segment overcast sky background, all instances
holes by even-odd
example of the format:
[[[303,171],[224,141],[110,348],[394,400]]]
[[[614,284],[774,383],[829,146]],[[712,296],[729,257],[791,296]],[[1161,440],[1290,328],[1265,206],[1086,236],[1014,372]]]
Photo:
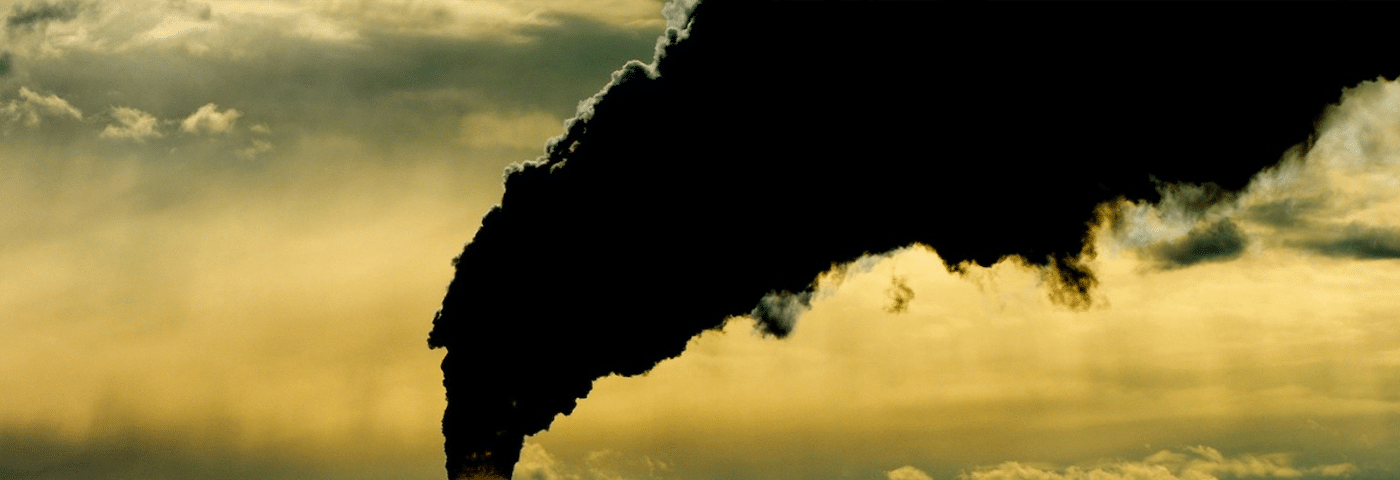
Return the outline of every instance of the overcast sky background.
[[[500,195],[503,167],[538,156],[548,138],[629,59],[649,60],[664,23],[660,1],[153,1],[0,2],[6,20],[0,50],[0,392],[0,478],[442,478],[440,352],[426,349],[426,334],[452,273],[450,262]],[[529,440],[516,477],[536,479],[1025,479],[1396,478],[1400,470],[1400,248],[1400,85],[1380,81],[1352,88],[1322,124],[1318,145],[1308,156],[1285,155],[1236,200],[1202,210],[1193,188],[1175,188],[1160,205],[1120,205],[1122,222],[1097,230],[1098,308],[1075,313],[1049,303],[1037,273],[1008,261],[958,278],[943,271],[934,252],[917,247],[829,274],[819,297],[788,339],[763,338],[742,318],[693,340],[687,353],[638,378],[605,378],[571,416]],[[902,285],[915,294],[902,311],[893,308]],[[519,352],[518,362],[550,352]]]

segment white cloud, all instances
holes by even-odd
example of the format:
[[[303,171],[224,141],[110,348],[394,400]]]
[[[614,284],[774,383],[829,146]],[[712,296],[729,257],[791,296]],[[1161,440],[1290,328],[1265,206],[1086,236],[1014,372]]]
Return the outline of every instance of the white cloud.
[[[34,109],[52,116],[70,116],[76,119],[81,120],[83,116],[81,112],[66,101],[54,95],[44,96],[21,86],[20,95],[27,105]]]
[[[225,133],[231,131],[235,124],[237,119],[243,115],[240,111],[231,108],[220,112],[217,105],[212,102],[203,106],[181,122],[181,130],[188,133],[203,134]]]
[[[117,123],[108,125],[99,135],[103,138],[128,138],[139,142],[149,138],[163,136],[158,130],[158,120],[150,114],[134,108],[122,107],[113,107],[111,115]]]
[[[236,152],[239,157],[250,160],[269,152],[273,150],[274,148],[272,143],[264,140],[254,139],[248,147],[241,149]]]
[[[1358,467],[1350,463],[1340,463],[1310,468],[1308,472],[1327,477],[1332,477],[1347,476],[1357,471]]]
[[[581,459],[570,461],[562,460],[550,453],[538,443],[528,441],[522,448],[520,459],[515,467],[512,477],[517,479],[534,480],[634,480],[668,478],[672,467],[668,462],[645,456],[635,456],[608,449],[587,452]]]
[[[932,477],[926,473],[912,466],[905,466],[886,472],[886,476],[888,480],[932,480]]]
[[[0,118],[5,118],[8,122],[20,121],[31,127],[40,125],[42,117],[71,117],[80,121],[84,118],[82,112],[63,99],[55,95],[43,95],[22,86],[19,91],[20,98],[0,105]]]
[[[1212,447],[1198,446],[1187,448],[1185,453],[1163,450],[1149,456],[1142,461],[1127,461],[1087,466],[1054,467],[1050,466],[1034,466],[1017,462],[1008,462],[992,467],[983,467],[961,475],[961,480],[1219,480],[1221,474],[1228,478],[1298,478],[1319,476],[1332,477],[1347,475],[1355,472],[1358,467],[1349,463],[1334,464],[1303,468],[1293,467],[1291,456],[1286,454],[1242,455],[1235,457],[1227,457]]]
[[[513,477],[534,480],[577,480],[580,476],[566,474],[562,469],[558,461],[541,446],[533,443],[526,443],[522,449],[520,459],[516,465]]]

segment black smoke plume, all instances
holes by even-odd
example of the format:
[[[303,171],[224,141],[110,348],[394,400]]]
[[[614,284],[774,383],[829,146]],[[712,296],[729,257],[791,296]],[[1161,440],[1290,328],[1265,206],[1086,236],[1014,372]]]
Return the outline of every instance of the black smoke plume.
[[[558,414],[569,414],[600,376],[640,374],[682,352],[689,338],[734,316],[755,313],[772,333],[786,332],[783,311],[804,309],[816,276],[839,263],[917,243],[929,245],[954,268],[960,261],[987,265],[1012,254],[1046,269],[1066,303],[1085,302],[1095,277],[1077,262],[1098,204],[1121,197],[1157,201],[1154,178],[1169,182],[1213,183],[1235,191],[1294,144],[1306,146],[1323,106],[1338,100],[1342,88],[1398,71],[1385,14],[1276,5],[1247,11],[1167,5],[1104,6],[712,1],[694,7],[686,30],[668,32],[653,64],[629,63],[537,161],[509,170],[504,196],[456,261],[456,271],[428,339],[430,346],[448,348],[443,364],[448,403],[443,422],[449,478],[510,477],[525,436],[546,429]]]

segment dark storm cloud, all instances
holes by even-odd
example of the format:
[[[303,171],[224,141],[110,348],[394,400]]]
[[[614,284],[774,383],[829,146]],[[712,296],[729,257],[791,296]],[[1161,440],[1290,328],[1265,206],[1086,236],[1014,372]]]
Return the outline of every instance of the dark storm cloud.
[[[569,414],[598,377],[639,374],[682,352],[691,337],[736,315],[790,310],[791,301],[764,308],[767,299],[810,292],[817,275],[835,265],[918,242],[929,246],[953,269],[1016,255],[1045,270],[1059,302],[1083,306],[1095,277],[1077,262],[1098,203],[1118,198],[1158,200],[1151,178],[1237,190],[1291,146],[1309,140],[1316,116],[1350,84],[1400,71],[1400,63],[1383,61],[1383,38],[1293,34],[1316,29],[1317,15],[1285,11],[1253,36],[1239,32],[1251,20],[1214,12],[1152,11],[1150,24],[1119,10],[1080,15],[1059,8],[938,5],[850,5],[715,1],[698,5],[688,37],[675,34],[653,67],[630,63],[540,160],[510,170],[504,196],[455,262],[457,271],[429,336],[429,346],[449,348],[443,366],[449,404],[443,420],[450,479],[473,472],[509,476],[525,436],[547,428],[558,413]],[[1172,257],[1187,262],[1227,256],[1243,242],[1231,223],[1205,230]],[[1203,191],[1188,206],[1206,208],[1222,196]],[[1327,57],[1329,68],[1299,68],[1300,61]],[[1323,45],[1326,38],[1347,38],[1347,45]],[[1348,25],[1348,33],[1376,31]],[[768,324],[774,333],[790,326]]]
[[[1179,268],[1206,262],[1231,260],[1238,257],[1243,253],[1248,242],[1246,237],[1230,219],[1223,219],[1209,224],[1197,226],[1180,239],[1161,243],[1147,250],[1162,268]]]
[[[1400,228],[1364,225],[1353,223],[1324,238],[1299,242],[1303,248],[1329,256],[1362,259],[1393,259],[1400,258]]]
[[[9,31],[31,31],[45,23],[57,21],[67,21],[75,19],[83,9],[84,5],[75,1],[49,3],[41,1],[30,5],[15,5],[6,19],[6,26]]]
[[[0,51],[0,77],[7,76],[13,68],[13,56],[12,52],[6,51]]]

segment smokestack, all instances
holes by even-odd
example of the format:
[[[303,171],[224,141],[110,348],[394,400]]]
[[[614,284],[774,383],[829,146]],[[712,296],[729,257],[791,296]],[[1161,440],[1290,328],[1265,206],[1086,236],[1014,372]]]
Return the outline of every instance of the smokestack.
[[[962,261],[986,266],[1013,254],[1045,270],[1055,286],[1052,296],[1068,306],[1084,306],[1095,277],[1079,263],[1097,204],[1121,197],[1157,200],[1154,178],[1169,182],[1210,182],[1235,191],[1292,145],[1307,142],[1322,108],[1359,80],[1395,75],[1397,63],[1378,55],[1386,28],[1368,29],[1349,19],[1346,37],[1327,37],[1331,25],[1315,13],[1279,7],[1264,17],[1177,6],[1080,6],[770,2],[710,0],[693,7],[687,29],[668,31],[652,64],[629,63],[538,159],[508,171],[505,195],[455,262],[456,272],[429,336],[429,346],[448,348],[442,365],[448,402],[443,421],[449,478],[510,478],[525,436],[547,429],[557,414],[569,414],[600,376],[640,374],[683,351],[688,339],[737,315],[754,314],[768,331],[781,337],[807,305],[815,278],[834,265],[920,242],[932,246],[954,271]],[[1229,252],[1186,246],[1166,254],[1184,263]]]

